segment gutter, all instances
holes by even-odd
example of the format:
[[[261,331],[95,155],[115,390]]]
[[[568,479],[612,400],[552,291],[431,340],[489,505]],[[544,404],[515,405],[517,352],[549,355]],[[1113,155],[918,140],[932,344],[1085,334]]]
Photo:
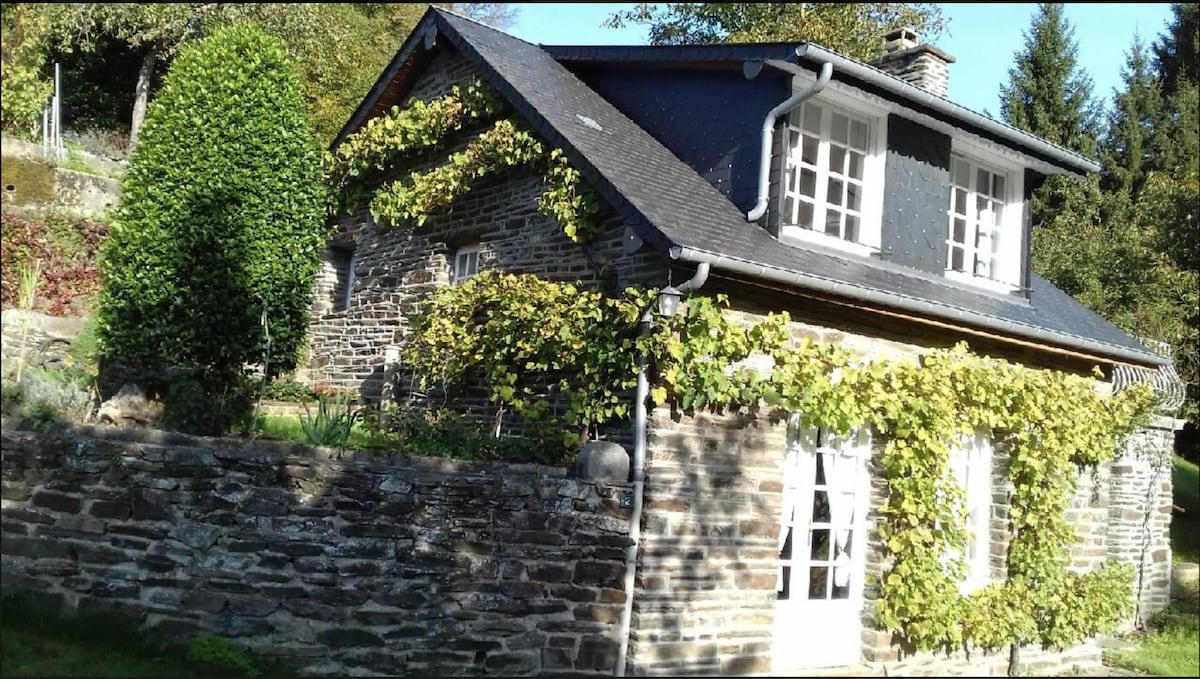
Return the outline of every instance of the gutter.
[[[822,63],[822,68],[827,64],[833,64],[840,72],[879,88],[891,94],[949,117],[957,123],[970,125],[995,136],[1009,144],[1016,145],[1039,153],[1063,167],[1081,173],[1098,172],[1103,168],[1095,162],[1059,146],[1033,136],[989,117],[984,116],[865,64],[848,58],[811,43],[806,43],[796,47],[796,55],[801,58]]]
[[[614,668],[614,677],[625,677],[635,587],[640,531],[644,502],[646,431],[648,418],[646,404],[649,394],[646,355],[638,351],[638,369],[633,429],[634,445],[632,464],[633,500],[629,536],[631,543],[626,549],[624,586],[625,598],[619,630],[619,648]],[[710,268],[710,263],[700,262],[692,278],[675,290],[669,286],[661,291],[681,296],[686,293],[699,289],[707,280]],[[639,337],[648,336],[653,326],[655,310],[658,305],[656,298],[641,315],[638,323]]]
[[[757,202],[746,216],[747,221],[754,222],[760,219],[767,211],[770,177],[770,170],[774,131],[778,118],[794,109],[806,100],[823,90],[830,80],[832,73],[832,64],[827,61],[822,64],[820,74],[816,82],[777,105],[767,113],[762,128]],[[795,74],[807,74],[805,70],[794,64],[778,60],[770,59],[763,62],[747,62],[743,70],[748,79],[757,76],[764,64]]]
[[[1169,360],[1157,355],[1103,343],[1086,338],[1001,319],[966,309],[933,303],[923,300],[837,281],[816,275],[767,266],[709,251],[677,245],[670,249],[669,254],[672,259],[700,264],[707,263],[720,269],[750,277],[831,294],[849,299],[907,311],[934,318],[948,318],[958,322],[974,325],[1006,335],[1039,340],[1048,344],[1088,350],[1100,355],[1118,358],[1135,364],[1159,366],[1170,364]]]

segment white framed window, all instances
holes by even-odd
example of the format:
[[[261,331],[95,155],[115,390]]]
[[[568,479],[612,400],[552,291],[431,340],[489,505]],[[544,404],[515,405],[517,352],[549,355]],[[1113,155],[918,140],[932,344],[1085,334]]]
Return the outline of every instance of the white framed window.
[[[879,249],[886,122],[885,113],[850,99],[836,99],[826,96],[810,99],[789,113],[785,126],[780,231],[782,237],[818,243],[866,256]]]
[[[452,269],[452,284],[457,284],[477,274],[479,267],[479,254],[480,248],[478,244],[461,246],[455,253]]]
[[[964,511],[967,540],[965,551],[961,556],[967,567],[966,577],[960,584],[961,591],[968,593],[986,585],[989,581],[990,526],[992,497],[991,478],[993,453],[991,440],[980,432],[965,437],[951,449],[950,458],[951,472],[956,483],[963,492]]]
[[[1020,170],[993,160],[980,160],[978,156],[955,150],[951,157],[951,190],[948,219],[946,276],[1003,292],[1010,292],[1020,287],[1023,231],[1023,174]]]

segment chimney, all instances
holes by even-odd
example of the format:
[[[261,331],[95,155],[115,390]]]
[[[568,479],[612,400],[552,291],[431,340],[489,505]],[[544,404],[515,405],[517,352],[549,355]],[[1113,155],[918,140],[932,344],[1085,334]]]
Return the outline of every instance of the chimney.
[[[884,55],[868,63],[872,66],[943,98],[947,97],[949,81],[949,65],[955,61],[954,57],[931,45],[921,43],[918,35],[911,28],[903,28],[884,34]]]

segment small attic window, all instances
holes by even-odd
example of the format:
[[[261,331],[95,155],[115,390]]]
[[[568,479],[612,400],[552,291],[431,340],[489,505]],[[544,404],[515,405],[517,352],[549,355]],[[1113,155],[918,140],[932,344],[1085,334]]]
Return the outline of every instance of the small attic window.
[[[455,252],[452,269],[451,282],[455,285],[477,274],[479,269],[479,256],[480,248],[479,244],[463,245]]]

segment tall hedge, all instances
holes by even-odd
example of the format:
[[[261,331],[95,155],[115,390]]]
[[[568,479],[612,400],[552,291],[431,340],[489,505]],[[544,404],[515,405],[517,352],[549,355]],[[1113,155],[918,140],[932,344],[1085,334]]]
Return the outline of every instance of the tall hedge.
[[[269,325],[271,368],[293,367],[306,330],[312,283],[326,235],[320,184],[320,152],[314,143],[296,76],[282,44],[251,25],[238,25],[222,29],[182,50],[150,105],[140,139],[122,182],[123,197],[115,214],[111,235],[101,253],[104,286],[99,309],[101,343],[104,352],[144,369],[188,368],[199,375],[210,394],[226,387],[245,365],[263,362],[267,338],[260,320],[265,308]]]

